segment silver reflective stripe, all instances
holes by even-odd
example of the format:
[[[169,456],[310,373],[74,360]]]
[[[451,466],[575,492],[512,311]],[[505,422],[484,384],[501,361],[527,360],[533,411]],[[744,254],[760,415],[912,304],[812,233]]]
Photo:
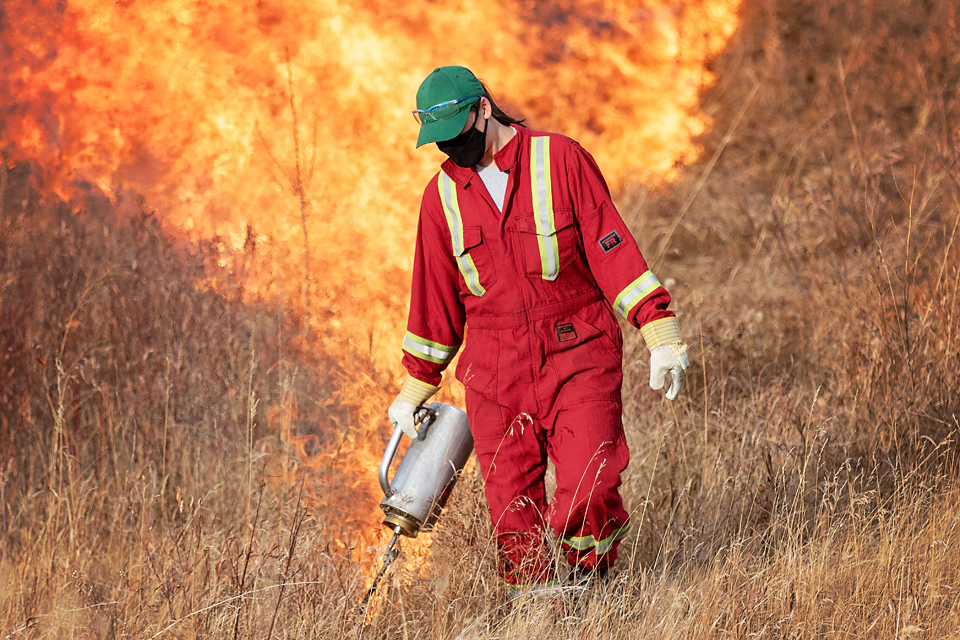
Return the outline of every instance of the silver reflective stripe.
[[[542,280],[554,281],[558,275],[559,254],[552,197],[552,186],[550,166],[549,137],[533,137],[531,141],[531,185],[535,220],[536,220],[542,272]]]
[[[459,346],[449,346],[424,339],[408,331],[405,336],[402,343],[402,349],[414,356],[436,363],[449,363],[455,356]]]
[[[635,306],[645,297],[661,286],[658,280],[651,271],[647,270],[641,276],[626,287],[617,297],[613,305],[615,310],[626,319]]]
[[[479,297],[485,294],[485,288],[480,284],[478,271],[470,255],[465,253],[462,221],[458,203],[455,183],[441,170],[438,184],[441,200],[451,236],[453,253],[458,265],[459,269],[470,292]]]

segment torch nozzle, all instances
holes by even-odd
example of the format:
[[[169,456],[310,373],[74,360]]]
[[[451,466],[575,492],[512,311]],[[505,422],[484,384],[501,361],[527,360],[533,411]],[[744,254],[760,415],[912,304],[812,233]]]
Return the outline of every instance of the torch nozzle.
[[[399,549],[395,549],[395,546],[401,536],[402,530],[400,526],[396,526],[394,530],[394,534],[391,539],[384,554],[383,565],[375,577],[371,585],[359,606],[364,613],[371,597],[376,590],[377,584],[386,571],[389,566],[399,553]]]

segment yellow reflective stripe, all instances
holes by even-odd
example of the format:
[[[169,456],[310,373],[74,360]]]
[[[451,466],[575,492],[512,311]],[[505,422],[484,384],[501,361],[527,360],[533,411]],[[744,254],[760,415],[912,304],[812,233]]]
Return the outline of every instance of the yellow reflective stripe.
[[[518,584],[512,584],[507,582],[501,578],[500,580],[507,593],[508,597],[513,598],[527,594],[534,596],[545,596],[556,595],[559,593],[558,589],[561,585],[560,581],[556,580],[552,580],[540,583]]]
[[[427,340],[407,331],[402,343],[402,349],[414,356],[431,362],[444,364],[450,362],[454,357],[460,345],[449,346]]]
[[[552,195],[549,147],[549,137],[533,137],[531,143],[531,184],[534,213],[537,226],[538,239],[542,270],[542,280],[554,281],[558,275],[559,251],[557,241]]]
[[[626,536],[630,527],[630,522],[615,530],[607,537],[599,541],[596,540],[593,535],[573,537],[562,537],[560,541],[576,550],[583,551],[594,547],[597,555],[605,554],[611,550],[615,541],[619,540]]]
[[[626,319],[635,306],[645,297],[661,286],[655,275],[649,269],[638,278],[627,286],[616,298],[613,306],[615,310]]]
[[[468,288],[474,295],[481,297],[486,293],[485,288],[480,284],[478,271],[471,257],[464,253],[463,228],[461,215],[459,207],[455,183],[441,170],[438,186],[445,215],[451,235],[453,253]]]

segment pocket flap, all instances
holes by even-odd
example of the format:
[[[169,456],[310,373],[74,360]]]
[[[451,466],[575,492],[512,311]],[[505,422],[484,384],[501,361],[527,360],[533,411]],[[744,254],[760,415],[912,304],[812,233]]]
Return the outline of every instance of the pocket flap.
[[[461,252],[456,255],[462,256],[474,248],[482,244],[482,229],[478,226],[471,227],[464,227],[463,232],[463,248]]]
[[[542,233],[540,227],[539,222],[536,218],[535,213],[531,211],[527,213],[519,215],[517,219],[517,229],[521,232],[542,235],[551,235],[573,225],[575,221],[572,209],[554,209],[554,227],[555,231],[551,233]]]

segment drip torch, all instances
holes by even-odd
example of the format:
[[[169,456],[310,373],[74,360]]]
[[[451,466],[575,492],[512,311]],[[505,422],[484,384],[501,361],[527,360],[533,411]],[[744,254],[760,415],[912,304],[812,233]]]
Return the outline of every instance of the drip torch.
[[[411,443],[391,482],[388,475],[403,433],[399,426],[394,431],[385,451],[378,473],[380,484],[385,496],[380,505],[385,515],[382,523],[393,531],[393,536],[387,548],[382,566],[361,604],[364,608],[375,590],[378,582],[398,553],[394,548],[401,535],[414,538],[422,531],[429,531],[433,527],[473,448],[473,440],[465,412],[456,407],[442,403],[433,403],[421,408],[416,415],[420,425],[416,438]]]

